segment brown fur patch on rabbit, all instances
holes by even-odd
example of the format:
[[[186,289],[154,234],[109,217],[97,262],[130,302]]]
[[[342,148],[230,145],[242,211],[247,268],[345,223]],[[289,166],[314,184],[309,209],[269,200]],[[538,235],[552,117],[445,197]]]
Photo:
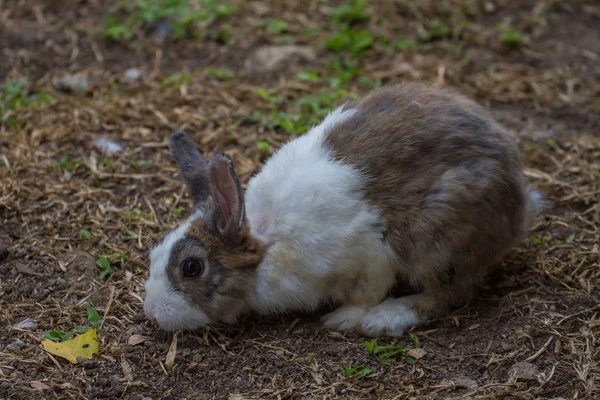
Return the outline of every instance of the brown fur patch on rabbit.
[[[492,266],[498,263],[510,248],[524,237],[533,209],[527,207],[526,186],[516,146],[513,140],[483,107],[452,91],[431,88],[418,84],[406,84],[376,91],[358,101],[346,104],[345,108],[356,110],[352,117],[333,128],[324,141],[338,160],[352,165],[371,179],[365,188],[365,197],[386,219],[385,237],[398,256],[398,273],[423,293],[413,308],[422,315],[438,315],[447,311],[449,307],[463,304],[471,298],[474,286],[482,281]]]

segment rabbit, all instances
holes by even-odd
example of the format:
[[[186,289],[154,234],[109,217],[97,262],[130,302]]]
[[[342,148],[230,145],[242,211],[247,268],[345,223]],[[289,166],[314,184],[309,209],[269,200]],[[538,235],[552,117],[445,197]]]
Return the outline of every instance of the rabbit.
[[[541,194],[527,185],[515,140],[482,107],[458,92],[417,83],[404,83],[375,90],[361,98],[344,103],[308,132],[284,144],[249,181],[244,193],[230,157],[219,152],[207,163],[184,131],[172,134],[169,146],[195,207],[188,219],[161,239],[151,251],[144,309],[147,318],[166,330],[194,329],[218,323],[233,324],[251,311],[263,315],[297,312],[313,312],[326,303],[338,307],[321,319],[327,329],[355,332],[367,336],[398,336],[471,301],[476,288],[512,247],[522,241],[544,206]],[[399,284],[410,284],[415,294],[393,298],[390,291]]]

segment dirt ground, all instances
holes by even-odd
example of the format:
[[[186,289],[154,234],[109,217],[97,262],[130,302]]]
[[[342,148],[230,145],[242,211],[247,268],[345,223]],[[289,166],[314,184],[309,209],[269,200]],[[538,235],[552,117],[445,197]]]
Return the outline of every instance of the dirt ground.
[[[208,399],[293,398],[404,399],[437,398],[600,399],[600,5],[595,1],[372,1],[363,7],[368,17],[350,17],[354,30],[365,30],[374,40],[367,50],[338,54],[323,41],[336,33],[335,16],[343,1],[238,1],[236,13],[214,23],[196,39],[164,37],[164,24],[137,30],[127,40],[116,42],[104,36],[105,18],[118,1],[84,0],[0,0],[0,83],[28,77],[29,98],[49,98],[42,105],[13,107],[0,128],[0,399]],[[334,92],[329,81],[345,73],[331,64],[340,58],[353,63],[363,72],[342,84],[345,91],[361,94],[374,85],[416,80],[459,89],[483,104],[517,137],[530,182],[553,202],[525,243],[513,251],[468,307],[413,331],[426,354],[412,365],[402,360],[385,363],[366,352],[363,336],[320,329],[317,315],[292,315],[269,319],[251,316],[238,326],[185,333],[178,347],[173,375],[164,366],[171,338],[145,321],[142,305],[150,245],[185,217],[190,204],[166,145],[171,132],[185,128],[207,156],[218,150],[230,153],[244,182],[259,169],[266,156],[294,135],[272,121],[271,108],[290,114],[299,112],[295,101]],[[47,330],[71,330],[74,324],[85,324],[87,303],[91,303],[105,320],[98,333],[102,351],[98,359],[74,365],[44,352],[40,343]],[[96,261],[101,256],[115,257],[126,253],[125,262],[112,264],[112,275],[101,279]],[[104,154],[93,142],[101,136],[119,142],[125,148],[117,154]],[[343,375],[343,366],[364,365],[373,371],[361,380]],[[409,336],[395,339],[381,338],[379,343],[413,347]],[[503,37],[500,26],[509,24],[519,38]],[[266,46],[277,46],[273,53],[260,57]]]

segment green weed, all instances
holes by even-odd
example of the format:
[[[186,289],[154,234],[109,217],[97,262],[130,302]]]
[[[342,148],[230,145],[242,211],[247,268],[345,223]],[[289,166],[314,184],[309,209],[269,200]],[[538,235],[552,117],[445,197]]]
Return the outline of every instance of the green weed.
[[[127,257],[125,253],[122,253],[117,256],[113,258],[106,256],[100,256],[96,263],[100,270],[99,274],[100,278],[104,278],[110,276],[112,273],[112,266],[118,264],[123,264]]]
[[[380,358],[383,362],[388,363],[395,359],[404,359],[406,363],[411,364],[416,363],[416,360],[406,354],[406,349],[400,346],[391,345],[385,346],[381,346],[377,343],[378,339],[372,339],[371,341],[363,343],[369,354],[374,355]]]
[[[181,88],[182,86],[189,85],[192,79],[189,73],[185,72],[180,72],[167,76],[161,83],[161,88]]]
[[[327,49],[336,52],[345,52],[356,56],[362,54],[371,47],[374,41],[374,37],[365,30],[355,30],[346,28],[336,33],[331,37],[325,40],[324,44]]]
[[[267,32],[272,35],[278,35],[289,32],[290,31],[288,22],[281,20],[277,19],[272,21],[267,25]]]
[[[334,22],[340,24],[346,23],[347,24],[352,24],[364,21],[369,19],[370,15],[366,9],[366,0],[353,0],[347,4],[342,5],[331,9],[329,14]]]
[[[350,365],[341,367],[341,371],[344,376],[349,377],[356,378],[354,379],[359,380],[370,375],[372,372],[372,370],[363,365],[354,366]]]
[[[64,179],[68,181],[72,178],[73,173],[77,170],[77,168],[81,166],[85,166],[85,163],[81,160],[72,160],[70,161],[67,155],[64,155],[60,165],[64,173]]]
[[[542,236],[542,237],[531,236],[530,238],[529,236],[529,242],[532,244],[540,246],[545,244],[548,242],[548,238]]]
[[[72,339],[74,336],[74,334],[61,331],[53,330],[51,331],[47,331],[44,335],[44,339],[48,339],[53,341],[56,342],[63,342]]]
[[[87,332],[90,328],[100,328],[102,321],[97,311],[88,303],[86,306],[86,310],[87,318],[89,325],[73,325],[72,329],[71,329],[74,333],[55,330],[47,331],[44,335],[44,339],[48,339],[55,342],[63,342],[71,339],[76,335],[73,333],[80,334]]]
[[[82,229],[79,231],[79,235],[82,239],[86,239],[88,240],[92,238],[92,235],[88,230]]]
[[[409,50],[419,50],[421,46],[420,45],[419,41],[413,38],[403,38],[405,39],[396,40],[398,41],[394,42],[393,47],[396,50],[402,50],[400,51]]]
[[[0,86],[0,127],[6,124],[12,129],[16,129],[17,125],[16,119],[14,117],[14,110],[20,107],[36,107],[48,103],[53,99],[50,96],[44,93],[30,94],[27,88],[27,79],[22,78],[18,81],[12,80],[8,80]]]
[[[263,140],[259,140],[258,142],[257,140],[256,146],[260,152],[261,151],[263,153],[267,153],[271,151],[271,146],[268,142]]]
[[[233,28],[231,25],[226,24],[216,30],[212,30],[207,33],[207,37],[212,40],[218,43],[224,44],[228,44],[233,42],[233,35],[234,37]]]
[[[278,94],[274,91],[271,92],[271,93],[264,89],[260,88],[256,89],[257,94],[270,103],[274,105],[280,105],[286,100],[285,97]]]
[[[339,57],[330,61],[328,65],[329,69],[333,72],[333,76],[330,80],[330,84],[332,88],[337,89],[342,88],[345,84],[353,79],[362,75],[362,70],[358,66],[357,60],[348,59],[344,59]]]
[[[169,34],[176,39],[189,36],[196,37],[216,21],[225,19],[236,12],[236,7],[228,1],[218,0],[139,0],[127,1],[123,0],[118,3],[116,7],[111,10],[105,20],[104,35],[109,38],[116,41],[130,40],[140,31],[146,31],[155,27],[160,23],[166,23]]]
[[[522,45],[522,34],[517,31],[508,25],[501,25],[500,28],[500,41],[505,45],[512,47],[518,47]]]
[[[206,70],[207,74],[213,78],[214,78],[221,81],[226,81],[231,80],[235,78],[235,74],[231,71],[226,69],[213,67],[207,67]]]
[[[274,128],[280,128],[289,133],[297,135],[303,134],[313,126],[317,124],[331,111],[341,103],[341,99],[346,98],[355,98],[353,94],[343,90],[327,90],[315,95],[301,98],[294,103],[291,112],[281,110],[276,106],[282,103],[270,101],[273,105],[269,127]],[[271,99],[271,96],[265,90],[261,89],[264,98]]]
[[[451,34],[451,30],[449,25],[443,20],[439,18],[435,18],[430,22],[426,24],[426,32],[418,37],[421,42],[427,42],[441,39],[449,37]]]
[[[309,71],[303,70],[297,73],[297,77],[299,80],[312,82],[316,82],[318,81],[320,76],[320,72],[317,70],[313,71]]]

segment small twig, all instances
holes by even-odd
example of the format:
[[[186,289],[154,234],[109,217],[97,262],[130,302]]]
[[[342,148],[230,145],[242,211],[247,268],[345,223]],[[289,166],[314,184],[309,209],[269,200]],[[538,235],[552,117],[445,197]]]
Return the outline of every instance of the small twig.
[[[536,359],[547,349],[554,338],[552,335],[536,353],[525,360],[525,361],[530,362]]]
[[[600,308],[600,304],[595,306],[584,310],[574,314],[567,316],[566,316],[559,321],[558,321],[556,325],[558,326],[559,325],[566,320],[576,316],[578,316],[597,309]]]

